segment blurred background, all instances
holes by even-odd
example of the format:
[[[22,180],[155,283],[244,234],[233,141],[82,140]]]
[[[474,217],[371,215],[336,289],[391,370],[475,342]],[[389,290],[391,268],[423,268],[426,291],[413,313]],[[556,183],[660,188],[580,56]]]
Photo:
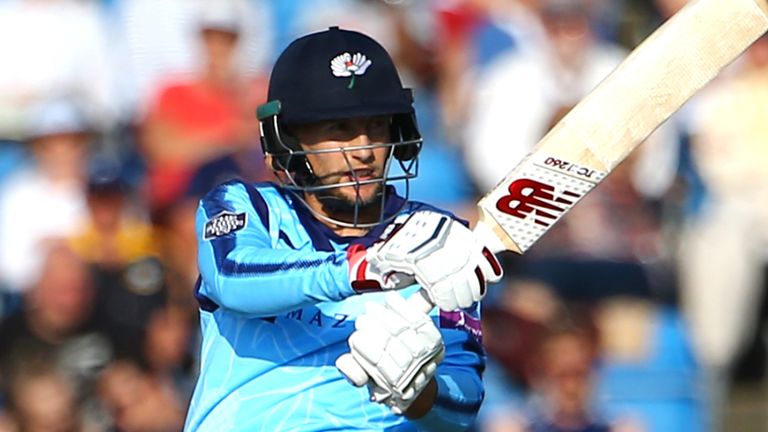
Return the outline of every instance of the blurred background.
[[[237,176],[253,182],[271,179],[262,162],[254,107],[264,101],[269,70],[278,53],[295,37],[333,25],[367,32],[392,52],[406,84],[414,88],[419,123],[426,141],[411,198],[443,206],[472,222],[475,200],[499,181],[545,132],[655,28],[687,2],[675,0],[0,0],[0,431],[92,431],[159,432],[180,430],[194,381],[198,338],[197,308],[192,295],[196,271],[194,215],[197,200],[215,184]],[[489,355],[485,399],[476,431],[768,431],[768,399],[766,395],[766,284],[768,253],[768,40],[765,36],[659,130],[524,257],[505,255],[506,277],[484,303],[484,342]]]

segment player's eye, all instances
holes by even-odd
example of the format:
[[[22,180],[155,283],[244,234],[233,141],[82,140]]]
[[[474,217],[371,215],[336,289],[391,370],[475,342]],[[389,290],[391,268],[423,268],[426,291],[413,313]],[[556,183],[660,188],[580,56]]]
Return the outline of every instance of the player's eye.
[[[367,125],[367,132],[371,137],[375,137],[380,138],[385,137],[389,134],[390,118],[385,116],[383,117],[375,117],[370,120]]]
[[[340,139],[341,138],[346,138],[350,134],[352,129],[350,124],[345,121],[333,121],[327,123],[323,129],[327,133],[331,135],[334,138]]]

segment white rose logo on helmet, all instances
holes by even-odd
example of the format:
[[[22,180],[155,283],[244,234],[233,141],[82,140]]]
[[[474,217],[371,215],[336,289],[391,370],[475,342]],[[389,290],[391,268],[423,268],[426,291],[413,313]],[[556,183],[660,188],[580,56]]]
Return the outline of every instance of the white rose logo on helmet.
[[[352,54],[346,52],[337,56],[331,60],[330,65],[334,76],[339,77],[352,77],[347,88],[352,89],[355,83],[355,76],[364,74],[369,66],[372,64],[371,60],[367,59],[365,55],[361,53]]]

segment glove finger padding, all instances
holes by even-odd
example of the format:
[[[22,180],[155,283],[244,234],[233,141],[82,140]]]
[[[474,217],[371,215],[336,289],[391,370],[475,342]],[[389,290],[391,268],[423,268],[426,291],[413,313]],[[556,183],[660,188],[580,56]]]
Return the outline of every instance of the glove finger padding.
[[[403,390],[401,395],[394,395],[382,401],[385,405],[389,406],[393,413],[400,415],[404,413],[423,391],[436,372],[438,366],[444,357],[444,350],[441,350],[438,356],[434,358],[424,365],[417,373],[411,381],[409,385]],[[378,389],[375,383],[371,389],[371,394],[375,395]]]
[[[432,302],[442,309],[451,311],[460,308],[467,308],[484,297],[487,282],[497,282],[502,277],[502,269],[497,259],[474,233],[461,223],[445,215],[430,211],[420,211],[410,215],[408,219],[392,232],[386,240],[374,249],[369,250],[368,260],[379,268],[391,271],[415,275],[416,280],[428,293]]]
[[[376,402],[384,403],[403,412],[423,390],[436,371],[437,366],[444,356],[444,346],[440,333],[429,316],[414,309],[399,294],[388,293],[383,304],[369,302],[366,306],[366,312],[358,317],[355,324],[356,330],[349,338],[350,351],[355,359],[371,378],[370,388],[372,397]]]

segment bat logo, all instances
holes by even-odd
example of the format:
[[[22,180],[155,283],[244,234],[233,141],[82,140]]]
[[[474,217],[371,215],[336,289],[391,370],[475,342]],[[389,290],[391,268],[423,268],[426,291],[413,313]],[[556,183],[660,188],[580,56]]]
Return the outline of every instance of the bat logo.
[[[509,193],[497,201],[496,208],[500,211],[511,216],[524,219],[533,214],[536,224],[548,227],[566,210],[578,200],[582,195],[573,192],[563,191],[561,196],[555,197],[555,188],[550,185],[529,179],[520,179],[511,183],[508,189]]]

